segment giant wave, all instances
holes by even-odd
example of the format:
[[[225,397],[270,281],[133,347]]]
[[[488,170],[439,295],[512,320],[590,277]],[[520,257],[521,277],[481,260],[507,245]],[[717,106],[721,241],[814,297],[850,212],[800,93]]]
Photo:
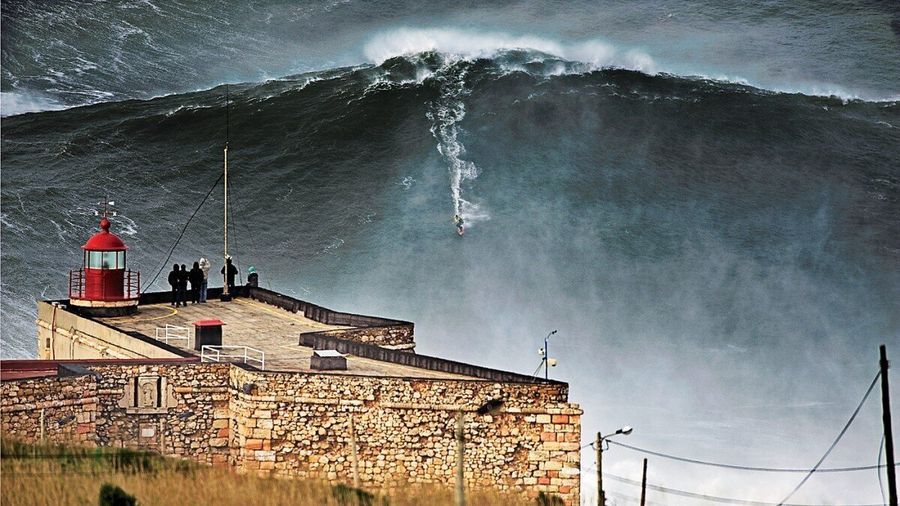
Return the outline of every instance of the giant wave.
[[[536,329],[561,329],[552,349],[562,365],[558,372],[593,414],[609,403],[653,434],[695,430],[727,457],[745,457],[745,447],[760,449],[754,461],[765,461],[765,448],[784,446],[784,440],[760,441],[757,434],[777,434],[779,426],[767,418],[747,420],[730,406],[755,406],[776,399],[857,399],[856,380],[869,381],[869,360],[855,359],[850,381],[821,364],[811,349],[851,358],[896,332],[900,206],[898,105],[774,92],[734,83],[623,69],[563,58],[546,50],[492,49],[482,54],[423,52],[390,57],[377,64],[356,65],[145,100],[128,100],[7,117],[2,132],[2,355],[34,356],[34,298],[65,298],[66,270],[80,262],[80,246],[96,226],[92,203],[108,197],[119,203],[116,230],[127,235],[131,265],[151,276],[164,262],[174,234],[220,175],[226,113],[230,117],[231,249],[242,272],[250,263],[260,269],[262,285],[341,309],[399,316],[414,321],[423,351],[527,373],[533,370]],[[221,247],[221,187],[193,220],[171,261],[216,257]],[[814,411],[796,419],[806,434],[818,432],[826,413]],[[461,210],[475,227],[462,239],[455,235],[449,218]],[[837,480],[828,485],[834,498],[857,485]],[[633,389],[613,385],[641,385],[650,408],[635,401]],[[722,401],[721,422],[710,427],[707,413]],[[721,446],[753,431],[753,444]],[[703,396],[678,397],[702,384]],[[773,482],[746,496],[762,498]]]

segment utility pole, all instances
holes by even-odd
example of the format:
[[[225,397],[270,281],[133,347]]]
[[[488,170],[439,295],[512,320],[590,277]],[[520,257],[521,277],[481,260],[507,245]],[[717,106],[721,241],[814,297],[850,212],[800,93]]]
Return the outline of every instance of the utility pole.
[[[626,425],[616,431],[615,432],[604,437],[598,431],[594,445],[595,445],[597,466],[597,487],[598,491],[597,502],[598,506],[605,506],[605,493],[603,489],[602,478],[602,454],[603,450],[602,445],[605,439],[618,435],[628,435],[632,433],[633,429],[632,427]]]
[[[464,424],[464,414],[461,409],[458,413],[456,432],[457,448],[456,498],[456,506],[465,506],[464,475],[464,455],[465,447]]]
[[[647,458],[643,458],[643,471],[641,487],[641,493],[640,506],[645,506],[646,491],[647,471]]]
[[[892,427],[890,407],[889,386],[888,375],[889,363],[887,358],[885,345],[880,345],[880,369],[882,393],[882,400],[885,454],[890,506],[898,506],[898,499],[893,448]]]
[[[223,291],[220,297],[221,301],[228,301],[233,300],[228,281],[231,264],[228,249],[228,156],[230,112],[230,103],[228,90],[228,86],[226,83],[226,141],[223,152],[224,168],[224,264]]]
[[[599,431],[596,437],[595,446],[597,466],[597,486],[598,490],[597,503],[598,506],[605,506],[605,494],[603,490],[602,479],[602,439],[601,434]]]

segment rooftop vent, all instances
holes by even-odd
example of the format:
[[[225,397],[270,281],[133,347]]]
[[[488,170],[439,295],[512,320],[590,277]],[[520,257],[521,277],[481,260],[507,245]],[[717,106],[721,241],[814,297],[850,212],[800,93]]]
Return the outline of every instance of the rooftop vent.
[[[347,362],[345,356],[336,350],[314,350],[313,354],[310,359],[310,368],[314,370],[347,370]]]

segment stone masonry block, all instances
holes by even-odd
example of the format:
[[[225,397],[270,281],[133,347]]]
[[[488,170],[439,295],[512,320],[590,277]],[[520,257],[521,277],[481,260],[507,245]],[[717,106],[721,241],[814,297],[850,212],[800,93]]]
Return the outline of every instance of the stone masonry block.
[[[267,461],[274,462],[276,453],[270,450],[269,451],[263,450],[256,450],[254,453],[255,460],[262,462]]]

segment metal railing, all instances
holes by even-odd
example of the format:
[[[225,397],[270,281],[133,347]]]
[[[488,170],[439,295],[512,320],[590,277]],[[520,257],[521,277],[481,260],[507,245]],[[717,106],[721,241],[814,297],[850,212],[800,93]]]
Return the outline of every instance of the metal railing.
[[[201,349],[201,362],[227,362],[239,360],[246,364],[253,363],[259,364],[259,368],[265,370],[265,353],[260,350],[246,346],[238,345],[203,345]]]
[[[69,298],[83,298],[84,292],[84,271],[82,268],[77,270],[70,270],[69,275]]]
[[[169,340],[184,340],[186,346],[189,339],[189,329],[186,327],[167,324],[163,327],[157,327],[155,330],[155,338],[168,344]]]
[[[86,279],[85,270],[83,268],[69,271],[69,298],[84,299],[89,295],[91,299],[103,300],[107,301],[130,300],[140,299],[140,272],[136,271],[126,270],[122,272],[122,291],[116,290],[107,291],[107,286],[102,283],[90,294],[86,294]]]

